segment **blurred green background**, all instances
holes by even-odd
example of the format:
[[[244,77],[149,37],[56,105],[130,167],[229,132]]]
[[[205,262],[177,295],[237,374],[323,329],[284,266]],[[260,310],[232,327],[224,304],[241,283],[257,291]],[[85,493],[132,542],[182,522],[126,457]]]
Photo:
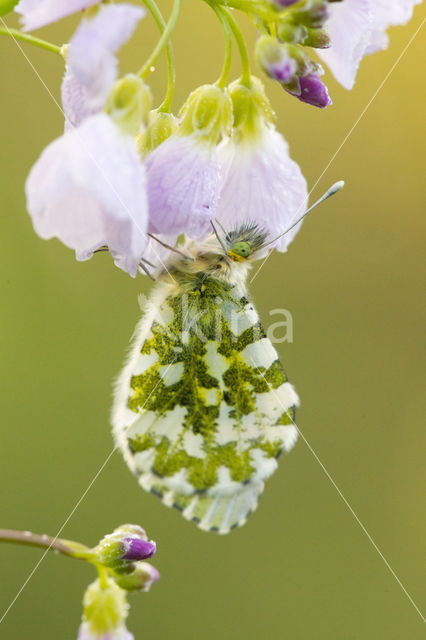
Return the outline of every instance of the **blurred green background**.
[[[421,606],[423,597],[424,509],[421,504],[424,463],[424,381],[420,356],[424,339],[421,281],[424,274],[421,247],[424,195],[424,75],[421,33],[406,52],[315,189],[316,197],[337,179],[346,179],[346,189],[310,218],[286,255],[274,254],[253,284],[252,294],[267,325],[269,309],[285,306],[294,316],[294,343],[279,345],[282,360],[303,401],[297,417],[301,431],[415,601]],[[23,187],[26,175],[44,146],[62,132],[63,118],[48,92],[12,40],[0,38],[1,134],[0,159],[1,227],[1,526],[56,534],[112,449],[109,414],[112,379],[119,369],[138,314],[137,294],[150,288],[146,278],[130,279],[105,254],[81,264],[57,241],[44,242],[35,235],[25,209]],[[158,541],[156,563],[163,577],[149,594],[133,595],[129,627],[139,639],[240,639],[277,638],[325,640],[357,639],[423,639],[422,620],[302,439],[268,484],[259,509],[246,526],[226,537],[203,533],[141,489],[116,452],[65,526],[62,536],[92,544],[122,522],[138,522]],[[411,24],[391,31],[391,48],[364,61],[354,91],[346,92],[326,75],[335,105],[322,112],[292,99],[270,83],[267,88],[278,114],[279,126],[311,185],[317,180],[425,16],[425,7],[419,7]],[[76,637],[84,588],[94,577],[89,567],[50,554],[42,563],[0,626],[0,637],[21,640],[71,640]],[[212,13],[200,2],[186,2],[175,38],[178,74],[177,107],[195,85],[216,79],[222,60],[222,35]],[[43,552],[4,544],[0,549],[1,577],[0,612],[6,609]],[[135,70],[150,51],[158,33],[148,17],[123,52],[122,70]],[[26,44],[21,46],[56,99],[63,69],[59,58]],[[59,44],[67,40],[78,20],[72,18],[36,33]],[[151,78],[155,96],[160,101],[165,84],[162,63]]]

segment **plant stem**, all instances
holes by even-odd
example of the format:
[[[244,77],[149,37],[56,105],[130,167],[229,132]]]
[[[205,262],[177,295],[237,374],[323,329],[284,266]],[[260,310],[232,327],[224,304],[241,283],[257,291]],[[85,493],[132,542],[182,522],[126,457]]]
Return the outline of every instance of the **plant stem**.
[[[215,3],[210,2],[208,3],[215,12],[222,24],[224,31],[226,43],[226,47],[224,61],[221,73],[216,83],[220,88],[225,88],[228,82],[229,75],[232,57],[232,39],[233,33],[228,20],[224,13]]]
[[[170,16],[159,41],[149,57],[138,73],[143,79],[151,72],[151,68],[155,63],[162,52],[169,42],[170,37],[175,27],[181,8],[182,0],[174,0],[174,2]]]
[[[175,88],[176,78],[176,74],[175,70],[172,45],[170,39],[168,39],[166,47],[167,65],[168,69],[167,88],[165,97],[158,109],[158,111],[166,112],[170,111]],[[142,0],[150,12],[159,28],[161,33],[163,33],[166,27],[166,23],[158,6],[155,0]]]
[[[253,0],[215,0],[216,3],[220,5],[232,8],[248,13],[254,14],[267,21],[276,20],[283,11],[279,12],[269,8],[260,2],[257,2]]]
[[[20,31],[16,29],[12,29],[7,27],[0,27],[0,35],[5,35],[10,37],[16,40],[21,40],[27,42],[44,49],[55,53],[61,56],[61,47],[60,47],[49,42]]]
[[[238,47],[241,60],[242,72],[240,82],[248,87],[251,87],[251,74],[249,57],[244,38],[237,22],[230,12],[230,11],[222,7],[218,7],[219,11],[225,16],[227,21],[236,41]]]
[[[83,558],[85,554],[89,552],[88,548],[78,543],[62,540],[43,534],[35,534],[31,532],[6,529],[0,529],[0,542],[8,542],[23,545],[50,549],[58,551],[63,554],[72,557],[79,558]]]

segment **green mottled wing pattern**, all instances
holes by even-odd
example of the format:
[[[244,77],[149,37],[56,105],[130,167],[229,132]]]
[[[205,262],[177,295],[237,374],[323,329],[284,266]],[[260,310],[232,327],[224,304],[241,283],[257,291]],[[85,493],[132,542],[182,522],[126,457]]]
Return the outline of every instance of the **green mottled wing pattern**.
[[[255,309],[238,288],[208,277],[201,288],[184,290],[163,283],[159,285],[139,325],[129,360],[118,381],[113,420],[116,440],[143,488],[161,497],[165,504],[179,509],[186,518],[196,521],[202,529],[226,533],[234,527],[242,525],[256,506],[266,480],[278,466],[276,460],[283,450],[290,450],[298,434],[293,422],[297,396],[287,379],[273,346],[262,329]]]

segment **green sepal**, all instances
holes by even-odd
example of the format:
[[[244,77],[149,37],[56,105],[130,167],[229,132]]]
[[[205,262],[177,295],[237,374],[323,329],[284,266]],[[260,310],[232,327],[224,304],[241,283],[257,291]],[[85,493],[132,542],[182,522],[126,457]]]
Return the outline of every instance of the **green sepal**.
[[[318,29],[308,28],[306,36],[303,41],[303,45],[315,48],[328,48],[331,43],[330,37],[325,29]]]
[[[296,24],[290,19],[284,19],[277,23],[277,33],[279,40],[283,42],[294,43],[301,43],[303,44],[307,36],[308,30],[304,25],[300,24]]]
[[[149,153],[159,146],[163,142],[178,131],[179,127],[176,117],[170,113],[156,111],[152,111],[149,116],[148,121],[148,125],[145,131],[138,137],[138,148],[143,155]]]
[[[127,74],[118,80],[114,85],[112,90],[109,95],[106,103],[105,110],[114,120],[119,127],[128,134],[135,136],[139,133],[142,125],[145,121],[152,102],[152,94],[150,89],[141,78],[134,74]]]
[[[126,599],[126,592],[119,587],[113,580],[105,574],[100,573],[100,578],[91,584],[86,590],[83,601],[83,618],[88,625],[91,632],[99,636],[109,633],[119,627],[123,622],[127,616],[129,606]]]
[[[144,591],[149,589],[153,581],[151,565],[142,561],[136,564],[132,573],[128,574],[115,574],[113,578],[117,585],[122,589],[129,591]]]
[[[250,88],[236,81],[229,86],[229,92],[233,106],[233,114],[234,120],[233,124],[234,132],[238,138],[245,139],[255,139],[262,129],[265,122],[273,123],[275,120],[275,114],[269,101],[265,93],[263,85],[258,78],[252,76]]]
[[[215,85],[204,85],[199,87],[191,93],[182,108],[180,113],[181,119],[180,133],[183,135],[190,135],[194,134],[205,141],[215,145],[221,136],[228,133],[232,124],[232,104],[228,92]]]

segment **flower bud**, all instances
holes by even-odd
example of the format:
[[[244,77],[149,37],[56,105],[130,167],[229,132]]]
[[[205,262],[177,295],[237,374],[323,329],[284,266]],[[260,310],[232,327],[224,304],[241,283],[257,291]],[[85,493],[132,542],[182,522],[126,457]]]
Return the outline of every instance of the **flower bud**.
[[[232,123],[232,104],[227,92],[215,85],[203,85],[191,93],[182,108],[181,113],[181,127],[180,131],[185,137],[194,134],[214,145],[216,144],[220,136],[225,134],[230,130]]]
[[[280,82],[287,83],[296,75],[298,65],[292,55],[291,45],[285,44],[281,44],[276,38],[266,35],[257,40],[255,54],[256,60],[259,65],[268,76]]]
[[[319,108],[324,108],[332,104],[327,88],[317,73],[312,73],[299,78],[299,86],[297,90],[292,89],[285,87],[287,91],[296,97],[301,101]]]
[[[150,88],[146,85],[142,79],[133,74],[127,74],[116,82],[108,97],[105,108],[106,112],[110,115],[119,127],[129,134],[133,136],[138,134],[142,125],[145,120],[152,103],[152,96]]]
[[[300,0],[270,0],[270,3],[278,9],[284,9],[298,2]]]
[[[305,37],[302,42],[303,45],[315,48],[328,48],[330,45],[330,37],[328,33],[325,29],[318,29],[307,28]]]
[[[124,551],[121,557],[124,560],[129,560],[138,561],[150,558],[156,553],[156,543],[152,541],[148,541],[135,537],[127,537],[122,540],[125,546]]]
[[[138,562],[134,570],[131,574],[121,574],[114,576],[114,580],[119,587],[127,591],[133,591],[137,590],[142,591],[148,591],[151,587],[160,577],[160,575],[156,568],[150,564],[145,562]]]
[[[104,537],[93,551],[97,562],[120,573],[131,573],[134,569],[134,561],[140,561],[152,557],[156,552],[156,544],[152,541],[148,541],[145,531],[141,528],[135,525],[123,525],[110,534]]]
[[[305,25],[306,27],[318,28],[322,27],[330,15],[330,12],[327,0],[305,0],[305,1],[300,8],[294,8],[292,11],[292,18],[296,23]]]
[[[147,128],[138,141],[139,150],[144,154],[148,153],[152,151],[173,134],[175,134],[178,130],[178,122],[174,115],[168,113],[155,111],[150,114]]]
[[[304,25],[296,24],[291,20],[281,20],[277,25],[277,33],[279,40],[283,42],[294,43],[304,43],[308,33],[308,29]]]

